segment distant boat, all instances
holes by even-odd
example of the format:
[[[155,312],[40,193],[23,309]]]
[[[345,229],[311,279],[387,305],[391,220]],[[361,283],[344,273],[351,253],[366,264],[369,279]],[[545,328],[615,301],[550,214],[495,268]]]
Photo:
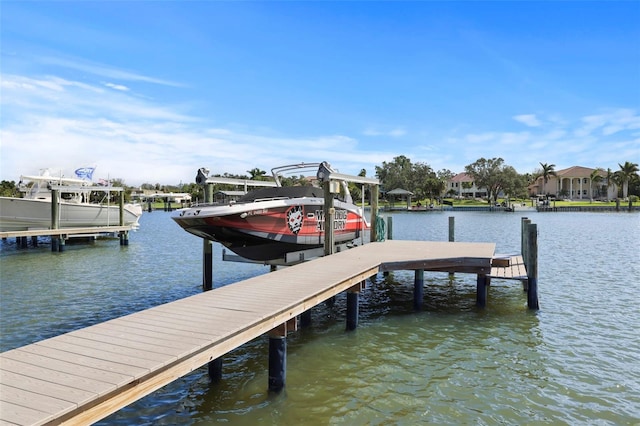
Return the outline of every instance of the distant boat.
[[[276,186],[254,190],[248,193],[234,202],[198,205],[178,210],[172,214],[172,219],[185,230],[197,236],[219,242],[241,257],[256,261],[268,261],[282,258],[286,253],[303,250],[322,247],[324,243],[324,197],[323,189],[315,186],[282,186],[281,178],[284,171],[296,171],[301,168],[322,167],[331,172],[330,166],[326,163],[298,164],[274,168],[272,172]],[[335,243],[345,243],[359,238],[362,231],[369,228],[361,209],[352,202],[347,185],[343,182],[342,198],[334,199],[335,214],[333,223]],[[197,180],[204,182],[208,178],[200,173]]]
[[[50,176],[46,170],[41,176],[22,176],[19,185],[24,195],[22,198],[12,197],[0,197],[0,231],[5,232],[38,229],[47,229],[51,228],[52,187],[57,186],[60,191],[58,228],[92,227],[116,225],[120,225],[120,210],[119,205],[90,202],[90,194],[98,189],[102,192],[109,194],[109,187],[94,186],[92,182],[85,179],[58,177]],[[138,204],[124,204],[123,209],[125,225],[138,226],[138,221],[142,213],[142,206]]]

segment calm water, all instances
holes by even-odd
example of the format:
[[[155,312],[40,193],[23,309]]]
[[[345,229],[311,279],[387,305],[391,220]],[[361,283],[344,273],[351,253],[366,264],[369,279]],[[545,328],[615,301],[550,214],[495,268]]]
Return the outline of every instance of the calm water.
[[[455,216],[456,241],[497,242],[496,252],[506,254],[520,252],[520,216],[526,215],[538,224],[540,312],[530,312],[519,282],[493,280],[486,310],[475,309],[475,276],[458,274],[451,282],[446,274],[425,272],[425,311],[417,313],[412,308],[413,272],[401,272],[375,278],[361,296],[359,328],[353,333],[344,332],[344,298],[339,296],[334,307],[321,305],[313,309],[313,326],[288,337],[287,388],[280,396],[269,396],[267,389],[267,341],[261,337],[225,356],[223,383],[211,386],[203,368],[101,421],[103,425],[226,424],[474,424],[640,424],[640,215],[636,213],[455,213],[393,214],[394,239],[448,240],[448,216]],[[143,215],[140,230],[131,235],[128,247],[120,247],[117,240],[98,241],[90,245],[68,245],[66,253],[52,253],[44,239],[38,249],[18,250],[12,241],[2,242],[0,254],[1,294],[1,351],[6,350],[200,292],[201,280],[201,240],[182,231],[163,211]],[[269,271],[264,266],[220,262],[221,248],[215,246],[214,286],[224,285]]]

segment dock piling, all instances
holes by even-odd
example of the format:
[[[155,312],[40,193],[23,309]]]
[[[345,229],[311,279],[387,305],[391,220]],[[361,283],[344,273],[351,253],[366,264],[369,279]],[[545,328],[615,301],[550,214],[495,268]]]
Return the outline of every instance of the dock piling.
[[[414,289],[413,293],[414,297],[414,310],[418,311],[422,310],[423,305],[424,291],[424,269],[416,269],[414,275],[415,275],[414,282]]]
[[[455,217],[451,215],[448,219],[448,241],[450,242],[454,242],[455,240]],[[455,275],[453,272],[449,272],[449,279],[452,281]]]
[[[213,289],[213,248],[212,241],[207,239],[203,239],[203,291],[207,291]]]
[[[347,291],[346,308],[346,330],[351,331],[356,329],[358,324],[359,308],[359,294],[365,287],[365,281],[361,281],[361,282],[353,286]]]
[[[271,393],[279,393],[284,389],[286,380],[286,359],[287,349],[286,336],[289,331],[296,331],[298,327],[297,318],[294,318],[281,324],[273,329],[268,333],[269,339],[268,380],[268,391]]]
[[[222,379],[222,363],[223,359],[220,357],[208,363],[208,374],[210,379],[212,383],[219,383]]]
[[[309,327],[312,323],[311,310],[307,310],[300,315],[300,326],[303,328]]]
[[[271,393],[277,393],[281,392],[285,385],[286,377],[286,337],[284,336],[269,334],[269,358],[268,365],[269,369],[268,378],[268,391]]]
[[[528,279],[527,300],[529,309],[538,310],[539,306],[537,290],[538,270],[537,225],[529,223],[527,227],[527,262],[526,267]]]
[[[477,289],[476,306],[484,308],[486,306],[488,291],[488,287],[489,279],[487,275],[481,274],[477,274]]]

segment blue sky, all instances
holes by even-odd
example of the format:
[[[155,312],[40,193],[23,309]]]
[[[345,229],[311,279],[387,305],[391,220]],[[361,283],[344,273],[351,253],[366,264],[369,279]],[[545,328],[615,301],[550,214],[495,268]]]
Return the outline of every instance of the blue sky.
[[[357,174],[363,167],[371,177],[375,167],[401,154],[435,168],[459,172],[479,158],[501,157],[520,173],[533,172],[541,162],[556,164],[557,170],[575,165],[618,169],[618,163],[640,162],[640,2],[591,1],[339,2],[259,2],[169,1],[37,2],[1,1],[0,6],[1,79],[0,106],[0,180],[18,180],[21,174],[34,174],[44,167],[71,177],[77,167],[98,166],[94,178],[122,178],[128,185],[193,183],[198,167],[207,167],[214,173],[244,173],[255,166],[267,171],[276,166],[298,162],[328,161],[342,173]]]

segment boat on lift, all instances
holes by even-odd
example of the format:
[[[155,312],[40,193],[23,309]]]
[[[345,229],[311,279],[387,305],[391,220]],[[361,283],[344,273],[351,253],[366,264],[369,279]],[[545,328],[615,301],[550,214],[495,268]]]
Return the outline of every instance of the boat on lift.
[[[23,197],[0,197],[0,231],[5,232],[44,229],[50,229],[52,225],[52,189],[58,190],[60,194],[59,205],[59,219],[58,228],[74,228],[107,226],[120,224],[120,205],[107,202],[94,202],[91,197],[92,193],[98,193],[107,194],[104,198],[108,201],[108,194],[119,189],[106,186],[99,186],[86,179],[87,174],[86,169],[79,169],[75,172],[82,174],[86,178],[74,178],[51,176],[46,168],[41,175],[22,175],[18,187],[23,194]],[[131,225],[136,228],[142,212],[142,205],[128,203],[123,205],[124,225]]]
[[[295,164],[272,169],[273,181],[274,186],[250,191],[234,202],[226,203],[201,204],[175,211],[171,218],[186,231],[203,238],[219,242],[239,256],[254,261],[267,262],[282,258],[288,253],[323,247],[325,230],[323,189],[317,186],[283,186],[283,178],[286,173],[295,173],[302,169],[317,169],[317,179],[334,171],[327,162]],[[363,214],[363,210],[353,203],[346,182],[342,181],[340,194],[334,198],[335,213],[333,223],[335,244],[349,243],[360,237],[362,232],[370,227]],[[209,177],[207,169],[200,169],[195,182],[203,185]]]

